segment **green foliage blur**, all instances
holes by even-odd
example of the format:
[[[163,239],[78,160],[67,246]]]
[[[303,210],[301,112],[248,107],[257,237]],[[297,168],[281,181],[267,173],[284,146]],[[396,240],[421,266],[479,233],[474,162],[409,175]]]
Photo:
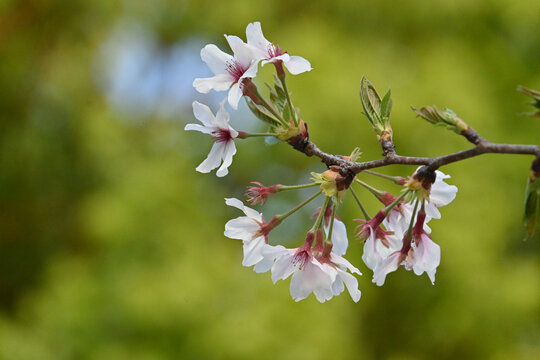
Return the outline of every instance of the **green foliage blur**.
[[[366,160],[381,157],[377,140],[362,112],[358,94],[361,76],[366,75],[382,94],[391,87],[394,105],[391,118],[397,150],[403,155],[436,156],[470,147],[463,138],[416,118],[410,107],[436,104],[440,108],[450,107],[483,136],[497,142],[540,143],[540,121],[517,115],[529,110],[526,97],[515,91],[517,84],[540,89],[540,2],[527,0],[302,1],[196,0],[115,1],[3,0],[0,9],[0,360],[132,359],[540,359],[540,269],[538,236],[526,242],[521,222],[524,190],[532,157],[488,155],[443,167],[459,190],[456,201],[441,210],[444,219],[431,221],[434,240],[442,246],[442,259],[434,287],[428,279],[403,270],[390,274],[381,289],[370,282],[372,274],[361,262],[361,244],[353,238],[354,219],[362,216],[348,197],[339,215],[348,225],[350,244],[347,258],[365,274],[359,280],[363,298],[355,305],[346,293],[322,305],[312,297],[295,304],[289,295],[287,280],[273,286],[269,274],[257,274],[241,265],[241,242],[223,237],[224,223],[240,213],[225,206],[223,197],[241,197],[248,182],[296,184],[307,180],[310,171],[322,171],[322,164],[281,144],[269,146],[256,138],[238,142],[238,151],[226,179],[194,171],[212,146],[207,136],[182,130],[186,123],[195,122],[189,106],[194,99],[216,106],[225,94],[200,95],[191,88],[192,78],[210,76],[197,53],[208,42],[227,50],[223,33],[245,37],[245,25],[260,20],[266,37],[294,55],[310,59],[314,71],[288,79],[288,85],[315,142],[327,152],[346,154],[359,145]],[[178,62],[168,62],[176,77],[171,80],[167,72],[143,75],[130,71],[133,60],[167,53],[178,48]],[[284,223],[278,234],[286,246],[298,246],[311,223],[307,210]],[[310,193],[274,195],[262,209],[267,218],[292,207]],[[230,115],[235,128],[265,130],[245,108]],[[391,175],[409,175],[414,169],[398,165],[384,170]],[[396,192],[395,186],[361,175],[375,186]],[[358,189],[373,214],[379,205],[368,194]],[[263,78],[271,79],[271,65],[260,69]],[[172,92],[151,84],[162,82],[172,85]]]

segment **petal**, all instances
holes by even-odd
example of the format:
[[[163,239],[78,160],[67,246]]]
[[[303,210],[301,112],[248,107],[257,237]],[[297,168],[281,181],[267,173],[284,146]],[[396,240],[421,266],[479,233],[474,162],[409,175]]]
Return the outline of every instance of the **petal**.
[[[338,269],[338,276],[345,284],[354,302],[358,302],[359,301],[361,296],[361,292],[358,288],[358,280],[352,275],[344,271],[339,271]]]
[[[261,223],[263,222],[263,218],[262,214],[253,209],[250,208],[246,206],[239,200],[235,198],[225,198],[225,203],[229,206],[235,207],[244,212],[245,215],[254,220],[257,222]]]
[[[270,58],[261,62],[263,66],[268,63],[274,63],[281,60],[284,63],[290,61],[291,56],[288,54],[286,53],[284,54]]]
[[[425,210],[426,216],[431,217],[429,218],[439,219],[441,218],[441,214],[437,207],[433,204],[430,202],[426,202],[425,205]]]
[[[195,118],[199,120],[205,127],[212,127],[215,123],[215,117],[213,113],[209,107],[208,106],[197,101],[194,101],[192,104],[193,111]]]
[[[373,282],[377,284],[378,286],[382,286],[388,273],[398,270],[400,257],[401,256],[400,252],[395,252],[384,260],[382,262],[374,271]]]
[[[298,56],[290,56],[290,57],[289,61],[285,62],[284,63],[285,67],[288,69],[291,74],[295,75],[308,71],[312,70],[312,68],[308,60]]]
[[[224,149],[224,143],[214,143],[210,152],[208,156],[196,169],[198,171],[202,173],[207,173],[219,166],[221,162],[222,156]]]
[[[224,235],[232,239],[238,239],[246,241],[251,241],[255,233],[260,229],[260,225],[251,218],[243,216],[245,217],[239,217],[228,221],[225,226],[225,230]]]
[[[214,119],[213,124],[224,130],[231,129],[229,125],[230,116],[229,115],[225,108],[225,101],[226,100],[222,101]],[[237,136],[232,136],[234,137],[238,136],[236,135]]]
[[[287,278],[292,274],[299,269],[292,263],[292,259],[295,253],[287,253],[277,259],[272,267],[272,280],[275,284],[279,279],[283,280]],[[265,249],[263,249],[263,254],[265,253]]]
[[[442,181],[440,182],[435,182],[431,188],[429,201],[435,205],[435,206],[439,207],[447,205],[455,199],[458,189],[456,186],[447,184]]]
[[[236,110],[237,110],[238,106],[238,102],[239,102],[243,94],[241,89],[240,88],[238,83],[234,83],[231,87],[228,94],[228,101],[232,108]]]
[[[258,68],[258,63],[255,61],[248,66],[248,67],[240,79],[249,78],[253,78],[256,76]]]
[[[227,64],[234,63],[234,57],[220,50],[216,45],[212,44],[207,44],[201,51],[201,56],[202,60],[206,63],[214,74],[227,74]]]
[[[331,253],[331,255],[330,259],[333,263],[342,267],[346,268],[353,273],[358,273],[356,274],[362,275],[360,271],[347,260],[344,258],[333,253]]]
[[[336,218],[335,217],[334,221],[331,240],[333,244],[332,252],[338,255],[344,255],[348,247],[348,241],[346,227],[344,223]],[[329,229],[329,225],[324,227],[325,233],[328,234]]]
[[[244,242],[244,247],[243,245],[244,253],[244,257],[242,265],[248,267],[252,266],[256,264],[264,258],[261,252],[262,249],[265,244],[265,238],[261,236],[248,242]]]
[[[230,88],[230,87],[234,82],[234,78],[229,74],[219,74],[215,76],[208,78],[196,78],[193,83],[194,88],[201,93],[207,93],[211,90],[220,91],[225,91]]]
[[[268,49],[272,44],[264,37],[261,26],[260,22],[255,22],[247,25],[246,29],[246,33],[247,43],[265,53],[268,53]]]
[[[233,51],[235,60],[239,63],[245,68],[249,67],[253,60],[256,60],[256,56],[251,49],[247,44],[243,42],[243,40],[236,36],[231,36],[225,35],[225,39],[226,38],[230,46]]]
[[[235,141],[230,140],[225,143],[225,149],[223,155],[223,162],[221,166],[216,173],[217,177],[222,177],[228,174],[228,168],[232,163],[233,157],[236,152],[236,148],[234,142]]]
[[[256,273],[264,273],[270,270],[272,267],[274,263],[274,258],[269,256],[265,256],[264,253],[265,249],[271,245],[265,244],[262,248],[261,253],[263,253],[263,259],[257,263],[253,269]]]
[[[212,134],[213,131],[215,131],[211,128],[205,127],[201,125],[197,124],[187,124],[184,129],[185,130],[187,131],[190,130],[198,131],[207,134]]]

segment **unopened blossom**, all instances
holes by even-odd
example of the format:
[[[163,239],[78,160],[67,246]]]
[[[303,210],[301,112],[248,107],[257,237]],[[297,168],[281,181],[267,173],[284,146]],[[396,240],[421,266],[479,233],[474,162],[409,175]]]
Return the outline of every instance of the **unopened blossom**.
[[[408,270],[413,270],[416,275],[420,275],[425,272],[428,276],[434,285],[436,269],[440,263],[440,248],[423,229],[423,225],[426,215],[422,210],[418,215],[418,219],[410,234],[405,234],[402,243],[402,248],[388,255],[374,270],[373,282],[380,286],[382,286],[388,273],[395,271],[402,265]]]
[[[228,101],[232,108],[237,109],[239,100],[242,96],[243,80],[256,77],[259,58],[249,46],[236,36],[225,36],[233,52],[233,56],[221,51],[215,44],[207,44],[201,51],[201,58],[209,67],[215,76],[208,78],[196,78],[192,84],[198,92],[207,93],[211,90],[220,91],[228,91]]]
[[[282,61],[284,66],[288,69],[291,74],[296,75],[308,71],[312,69],[309,61],[299,56],[290,56],[287,52],[283,52],[279,46],[268,41],[263,34],[260,22],[249,23],[246,29],[247,44],[251,47],[256,55],[262,60],[263,65],[270,62],[274,63]]]
[[[208,156],[196,169],[198,172],[207,173],[220,166],[216,174],[219,178],[228,174],[228,167],[231,165],[233,157],[236,152],[236,148],[233,140],[238,136],[238,132],[229,125],[229,115],[224,107],[224,102],[221,103],[220,107],[215,117],[209,107],[196,101],[192,103],[194,115],[202,124],[187,124],[184,130],[195,130],[212,136],[215,143],[213,145]]]
[[[242,265],[248,267],[258,264],[263,258],[261,251],[263,247],[267,242],[267,236],[270,231],[280,223],[272,219],[269,223],[265,222],[263,215],[255,210],[246,206],[239,200],[235,198],[226,198],[225,201],[227,205],[237,208],[245,213],[246,216],[239,217],[226,222],[224,235],[230,238],[242,240],[243,242],[244,257]]]
[[[258,182],[251,182],[255,186],[249,186],[246,192],[246,196],[251,204],[255,205],[259,203],[262,205],[264,204],[269,196],[278,192],[281,185],[279,184],[274,185],[266,187],[262,183]]]

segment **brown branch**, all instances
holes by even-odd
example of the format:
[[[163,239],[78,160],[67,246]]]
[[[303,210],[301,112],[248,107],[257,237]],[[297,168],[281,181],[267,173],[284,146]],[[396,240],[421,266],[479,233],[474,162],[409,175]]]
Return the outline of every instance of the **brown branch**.
[[[506,144],[492,143],[482,138],[470,127],[468,131],[462,134],[471,142],[477,145],[470,149],[438,157],[415,157],[398,155],[392,151],[387,153],[385,157],[377,160],[362,162],[352,162],[344,159],[343,156],[337,155],[329,154],[321,150],[312,142],[308,140],[303,150],[297,149],[308,156],[315,156],[319,158],[328,166],[338,166],[342,168],[344,172],[350,172],[357,174],[364,170],[381,167],[394,164],[411,165],[427,165],[431,170],[435,170],[444,165],[489,153],[514,154],[519,154],[532,155],[540,158],[540,145],[528,145]]]

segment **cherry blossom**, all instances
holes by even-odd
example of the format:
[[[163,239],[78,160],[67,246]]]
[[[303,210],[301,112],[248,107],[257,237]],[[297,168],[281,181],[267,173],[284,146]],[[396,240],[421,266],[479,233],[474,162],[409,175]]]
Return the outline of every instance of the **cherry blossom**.
[[[242,96],[242,83],[244,79],[252,78],[256,77],[258,65],[260,58],[256,56],[251,47],[249,47],[237,36],[225,36],[234,54],[234,57],[222,51],[215,44],[207,44],[201,51],[201,58],[209,67],[215,76],[208,78],[196,78],[192,84],[198,92],[207,93],[211,90],[220,91],[224,91],[228,90],[228,101],[233,109],[237,109],[239,100]]]
[[[192,103],[194,115],[203,125],[195,124],[187,124],[183,130],[195,130],[212,136],[215,142],[207,157],[196,169],[198,172],[207,173],[221,165],[216,173],[217,177],[222,177],[228,174],[228,167],[231,165],[233,156],[236,152],[236,147],[233,140],[238,136],[238,132],[229,125],[229,115],[224,107],[224,102],[221,103],[220,108],[215,117],[209,107],[196,101]]]
[[[426,215],[422,210],[418,215],[417,221],[410,234],[406,234],[403,239],[401,249],[390,254],[375,267],[374,271],[373,282],[380,286],[384,284],[386,276],[391,272],[396,271],[402,265],[408,270],[413,270],[416,275],[420,275],[425,272],[434,285],[436,269],[440,263],[440,248],[423,229],[423,225],[426,217]]]
[[[235,198],[226,198],[225,201],[227,205],[234,207],[244,212],[246,216],[242,216],[231,220],[226,223],[224,235],[232,239],[238,239],[243,241],[244,258],[242,265],[248,267],[256,265],[263,260],[262,249],[264,245],[268,242],[267,235],[273,228],[279,224],[273,218],[269,223],[265,222],[263,215],[255,210],[246,206],[239,200]],[[269,261],[267,258],[266,262],[255,269],[258,272],[264,272],[270,270],[261,271]]]
[[[279,46],[268,41],[263,34],[260,22],[249,23],[246,29],[247,44],[252,48],[254,53],[261,59],[263,59],[262,63],[263,65],[270,62],[274,63],[277,62],[282,61],[291,74],[296,75],[308,71],[312,69],[309,61],[299,56],[290,56],[287,52],[283,52]]]

